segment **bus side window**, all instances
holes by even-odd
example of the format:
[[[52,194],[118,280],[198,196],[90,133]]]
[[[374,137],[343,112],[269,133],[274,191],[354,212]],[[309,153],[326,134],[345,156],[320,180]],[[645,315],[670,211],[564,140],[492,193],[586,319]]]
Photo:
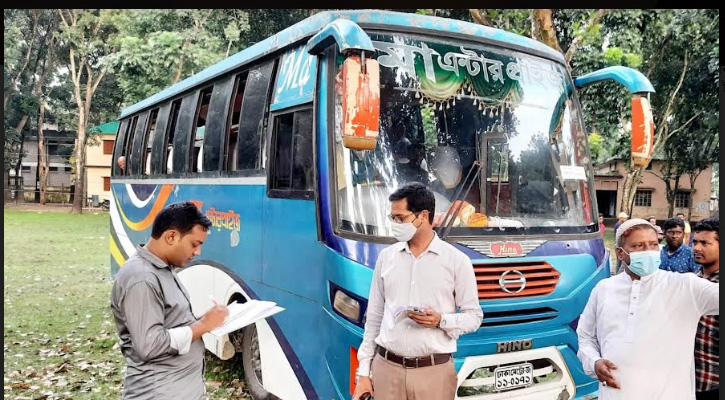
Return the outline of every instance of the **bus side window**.
[[[270,196],[309,199],[313,198],[314,180],[312,110],[307,109],[289,113],[275,116],[273,138],[271,152]]]
[[[153,140],[155,133],[156,126],[159,112],[159,108],[152,110],[149,119],[148,127],[147,131],[143,140],[141,158],[140,160],[142,164],[141,165],[140,171],[142,174],[147,176],[151,174],[151,155]]]
[[[173,152],[174,136],[176,129],[180,111],[182,100],[179,99],[172,102],[171,106],[170,121],[165,142],[163,147],[166,154],[165,162],[161,163],[166,165],[166,173],[174,173],[173,164]]]
[[[136,118],[135,128],[132,135],[129,140],[126,157],[126,175],[138,176],[141,172],[141,168],[142,164],[141,160],[142,152],[141,147],[147,124],[149,117],[149,111],[143,112]]]
[[[115,142],[114,147],[112,162],[112,175],[115,176],[123,175],[123,172],[118,164],[117,160],[123,155],[124,151],[124,144],[127,134],[130,119],[125,119],[121,121]]]
[[[128,126],[128,128],[124,140],[123,146],[120,153],[119,157],[124,156],[126,160],[126,167],[121,170],[121,175],[129,175],[129,158],[131,151],[130,152],[131,145],[136,132],[136,127],[138,120],[138,116],[134,116]],[[118,160],[117,157],[116,164]]]
[[[225,148],[230,110],[237,77],[233,76],[229,76],[214,83],[208,104],[206,107],[204,133],[199,155],[197,159],[197,172],[220,172],[224,158]],[[204,106],[202,103],[202,112]]]
[[[153,138],[149,138],[147,146],[151,149],[149,158],[146,167],[149,175],[154,175],[161,174],[166,172],[165,166],[166,158],[166,147],[167,135],[169,131],[169,120],[171,108],[173,103],[167,102],[161,106],[158,112]]]
[[[188,94],[181,99],[181,103],[174,133],[172,158],[174,174],[190,172],[194,171],[195,163],[192,163],[193,149],[192,147],[195,141],[196,131],[196,118],[198,111],[198,104],[201,97],[201,91],[197,90]]]
[[[150,120],[150,112],[147,111],[140,114],[138,119],[132,140],[129,141],[126,162],[127,175],[139,176],[142,172],[143,160],[144,152],[142,148],[144,144],[144,138],[147,132],[147,124]]]
[[[197,108],[196,119],[192,133],[191,172],[202,172],[203,170],[202,166],[203,148],[204,137],[206,128],[210,102],[212,95],[213,87],[211,87],[201,91]]]
[[[264,168],[262,164],[262,144],[266,142],[263,138],[266,127],[268,108],[271,96],[273,76],[275,61],[271,60],[249,70],[242,100],[240,114],[238,142],[236,146],[236,160],[235,167],[231,170],[256,170]]]
[[[243,98],[247,80],[246,74],[240,74],[235,81],[235,88],[230,113],[230,120],[226,134],[226,144],[224,165],[223,169],[229,171],[233,171],[237,170],[238,151],[239,132],[239,128]]]

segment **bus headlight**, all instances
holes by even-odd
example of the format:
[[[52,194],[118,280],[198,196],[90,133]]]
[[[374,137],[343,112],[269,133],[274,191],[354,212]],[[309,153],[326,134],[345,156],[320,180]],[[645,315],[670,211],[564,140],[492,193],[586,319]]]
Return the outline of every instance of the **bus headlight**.
[[[360,303],[356,300],[349,296],[341,290],[337,290],[334,295],[333,308],[335,311],[349,319],[358,322],[360,321],[360,316],[361,310]]]

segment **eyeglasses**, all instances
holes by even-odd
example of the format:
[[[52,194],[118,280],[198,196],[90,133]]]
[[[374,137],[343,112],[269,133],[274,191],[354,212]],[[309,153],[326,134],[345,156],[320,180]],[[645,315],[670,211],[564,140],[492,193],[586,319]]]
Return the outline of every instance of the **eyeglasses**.
[[[410,216],[412,215],[416,215],[417,218],[418,213],[412,212],[402,217],[398,216],[394,216],[393,214],[388,214],[387,216],[390,221],[398,223],[401,223]]]

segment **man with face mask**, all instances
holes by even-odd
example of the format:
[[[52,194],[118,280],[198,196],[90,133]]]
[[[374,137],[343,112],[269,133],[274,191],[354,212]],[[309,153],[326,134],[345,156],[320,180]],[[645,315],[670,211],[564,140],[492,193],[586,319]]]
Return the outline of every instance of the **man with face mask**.
[[[616,236],[617,256],[624,266],[625,272],[599,282],[592,292],[578,323],[579,357],[586,373],[600,381],[599,396],[600,400],[625,399],[649,399],[668,400],[693,399],[695,394],[694,378],[693,340],[701,315],[719,315],[719,284],[707,281],[693,274],[681,274],[659,269],[660,255],[656,231],[648,221],[641,219],[631,219],[620,226]]]
[[[195,256],[199,256],[211,223],[192,202],[170,204],[155,217],[149,242],[137,247],[137,252],[128,259],[115,277],[111,297],[111,306],[120,340],[121,350],[127,364],[122,396],[124,400],[187,399],[199,400],[206,399],[203,371],[205,346],[200,339],[202,335],[221,325],[228,314],[227,307],[216,304],[199,319],[193,316],[188,294],[172,269],[186,266]]]
[[[435,205],[434,194],[423,184],[416,182],[403,186],[390,196],[392,232],[398,242],[383,250],[378,257],[371,286],[363,341],[358,351],[359,369],[357,375],[357,385],[353,399],[359,399],[366,392],[378,400],[453,400],[456,394],[457,378],[451,356],[456,350],[456,341],[460,335],[479,329],[483,316],[479,302],[476,280],[471,261],[464,253],[437,237],[432,227]],[[401,306],[424,306],[422,315],[410,314],[403,321],[395,322],[394,310]]]

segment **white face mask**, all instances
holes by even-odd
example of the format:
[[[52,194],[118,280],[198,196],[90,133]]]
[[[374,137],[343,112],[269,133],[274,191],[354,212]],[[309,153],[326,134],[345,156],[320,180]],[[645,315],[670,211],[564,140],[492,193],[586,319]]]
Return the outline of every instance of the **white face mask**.
[[[400,242],[407,242],[411,240],[415,236],[417,229],[412,222],[402,223],[392,222],[392,228],[393,236]]]

